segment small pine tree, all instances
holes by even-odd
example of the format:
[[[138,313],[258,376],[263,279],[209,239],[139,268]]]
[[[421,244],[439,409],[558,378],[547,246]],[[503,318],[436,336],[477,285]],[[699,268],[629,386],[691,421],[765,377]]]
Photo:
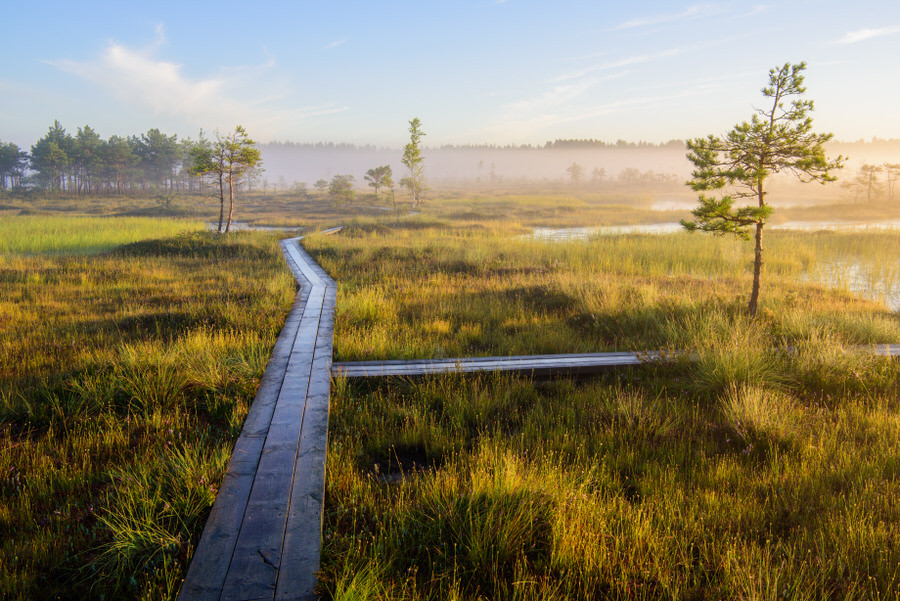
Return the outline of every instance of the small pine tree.
[[[750,314],[755,315],[758,306],[763,250],[763,229],[773,209],[767,202],[766,182],[771,175],[781,172],[792,173],[802,181],[826,183],[837,179],[830,173],[843,166],[843,156],[830,161],[825,155],[824,145],[833,135],[812,132],[812,118],[808,115],[813,109],[813,101],[797,98],[806,92],[802,73],[807,65],[803,62],[796,65],[787,64],[769,71],[769,85],[762,89],[763,96],[771,99],[770,109],[757,109],[750,122],[738,124],[723,137],[711,136],[687,141],[688,157],[695,167],[688,185],[699,193],[699,207],[692,212],[696,221],[681,220],[682,225],[689,231],[701,230],[719,235],[733,234],[749,240],[751,227],[755,227],[755,252],[753,285],[748,308]],[[706,191],[723,191],[722,197],[708,196]],[[735,201],[750,200],[750,204],[735,207]]]

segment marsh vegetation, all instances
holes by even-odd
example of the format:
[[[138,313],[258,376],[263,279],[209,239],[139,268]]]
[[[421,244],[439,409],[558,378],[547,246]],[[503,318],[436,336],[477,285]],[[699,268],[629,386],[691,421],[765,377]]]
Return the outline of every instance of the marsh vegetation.
[[[754,320],[744,311],[753,250],[743,243],[680,233],[600,236],[561,245],[531,238],[532,228],[677,223],[686,210],[653,211],[654,198],[635,193],[567,190],[476,192],[458,188],[433,192],[416,216],[359,202],[340,209],[316,194],[251,195],[243,205],[250,224],[304,228],[307,248],[339,284],[335,360],[658,349],[695,349],[699,358],[587,378],[546,380],[492,375],[333,382],[321,595],[333,599],[619,598],[884,599],[900,595],[898,485],[900,371],[893,360],[847,352],[850,345],[900,342],[900,320],[877,293],[868,299],[842,285],[817,285],[808,275],[839,260],[862,265],[866,281],[895,278],[900,241],[894,231],[772,231],[763,275],[768,291]],[[2,475],[0,591],[9,598],[174,598],[276,334],[292,301],[295,286],[271,232],[234,232],[221,238],[200,230],[219,209],[214,200],[177,204],[196,221],[121,218],[159,212],[152,199],[52,199],[4,201],[0,293],[0,471]],[[777,212],[785,220],[833,219],[849,212],[837,203],[817,209],[801,204]],[[345,224],[339,236],[315,236],[315,230]],[[34,233],[53,227],[67,233],[41,239]],[[120,217],[68,216],[71,209]],[[898,217],[886,206],[871,210],[881,218]]]
[[[497,375],[334,381],[321,593],[333,599],[720,599],[886,599],[900,594],[896,504],[900,374],[894,360],[850,353],[850,345],[900,341],[900,319],[882,301],[862,299],[845,288],[810,284],[807,275],[843,256],[869,267],[877,282],[881,268],[894,272],[900,244],[895,231],[773,231],[764,278],[770,291],[754,319],[744,309],[754,249],[740,242],[680,233],[602,236],[560,245],[523,236],[529,222],[563,220],[560,208],[535,197],[516,197],[517,213],[471,199],[445,202],[429,215],[352,220],[339,237],[309,237],[304,244],[340,284],[334,345],[337,360],[659,349],[695,349],[697,360],[627,370],[593,379],[540,381]],[[604,214],[603,223],[628,222],[615,205],[594,204],[584,213]]]
[[[293,279],[285,270],[275,237],[261,233],[241,233],[222,239],[200,231],[201,223],[132,218],[3,216],[3,250],[0,256],[0,533],[0,596],[7,599],[104,598],[173,599],[214,497],[231,450],[295,290]]]

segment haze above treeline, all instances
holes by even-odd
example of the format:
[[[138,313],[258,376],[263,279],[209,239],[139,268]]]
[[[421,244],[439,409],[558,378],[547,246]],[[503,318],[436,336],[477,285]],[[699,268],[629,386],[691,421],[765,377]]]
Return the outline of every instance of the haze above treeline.
[[[452,184],[485,185],[573,182],[572,165],[578,165],[580,183],[638,181],[680,185],[690,176],[691,166],[685,155],[684,141],[676,140],[660,143],[621,140],[609,141],[587,137],[580,139],[556,139],[540,145],[504,145],[483,144],[423,146],[426,178],[430,185]],[[87,180],[90,172],[104,172],[104,177],[115,180],[115,188],[119,191],[124,177],[140,178],[140,187],[181,188],[170,183],[180,178],[185,182],[190,159],[190,149],[198,139],[166,134],[157,129],[126,137],[114,135],[104,141],[90,126],[79,127],[72,134],[56,121],[29,149],[0,141],[0,187],[8,189],[23,183],[52,188],[46,181],[73,177]],[[254,186],[277,190],[312,188],[317,182],[330,180],[337,175],[352,175],[356,188],[365,189],[364,175],[369,169],[389,164],[397,178],[402,177],[401,148],[379,147],[371,144],[270,142],[257,145],[262,154],[262,168],[256,175]],[[900,139],[876,139],[828,144],[828,153],[848,157],[847,167],[838,176],[849,181],[862,165],[900,164]]]
[[[606,178],[615,179],[628,169],[676,178],[681,182],[690,175],[691,165],[687,159],[684,140],[673,140],[659,144],[621,140],[610,142],[588,138],[549,141],[543,145],[446,145],[423,148],[428,179],[435,182],[480,182],[553,181],[570,179],[568,168],[575,162],[582,167],[585,180],[590,180],[594,169],[603,170]],[[312,182],[345,173],[360,178],[365,171],[377,165],[388,164],[399,174],[402,149],[350,144],[277,142],[260,145],[269,181],[282,176],[288,181]],[[900,163],[900,139],[875,139],[870,141],[832,142],[827,146],[829,153],[848,157],[847,172],[864,164]]]

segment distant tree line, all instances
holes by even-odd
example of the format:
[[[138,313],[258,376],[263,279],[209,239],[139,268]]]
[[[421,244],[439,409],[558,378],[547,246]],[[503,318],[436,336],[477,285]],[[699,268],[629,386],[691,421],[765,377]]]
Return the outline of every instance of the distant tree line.
[[[488,144],[445,144],[437,147],[442,150],[532,150],[555,149],[589,149],[593,148],[614,149],[672,149],[681,150],[685,148],[684,140],[672,140],[661,143],[657,143],[642,141],[635,142],[620,140],[610,142],[594,139],[558,139],[553,141],[548,141],[543,144],[508,144],[504,145]],[[282,142],[268,142],[264,146],[274,147],[336,151],[362,151],[395,150],[387,147],[379,147],[370,144],[358,145],[347,143],[318,142],[310,143]],[[431,150],[434,149],[422,145],[421,150]]]
[[[626,167],[617,175],[616,182],[620,184],[681,184],[680,179],[677,174],[656,172],[652,170],[641,171],[632,167]],[[585,168],[574,161],[566,170],[569,178],[573,184],[581,184],[584,180]],[[594,185],[610,183],[613,181],[608,175],[605,168],[594,167],[590,175],[590,184]]]
[[[556,139],[558,140],[545,142],[543,149],[656,149],[660,148],[681,149],[685,147],[684,141],[675,139],[659,144],[645,141],[631,142],[620,139],[613,143],[594,139]]]
[[[197,146],[201,143],[187,138],[179,140],[176,135],[168,135],[155,128],[142,134],[125,137],[114,135],[104,140],[89,126],[79,127],[75,135],[71,135],[58,121],[54,121],[45,135],[38,140],[27,153],[14,144],[0,142],[0,189],[30,188],[52,193],[91,195],[135,193],[167,193],[202,190],[203,180],[194,168]]]
[[[880,165],[865,163],[859,167],[854,178],[844,182],[843,186],[854,191],[854,202],[859,201],[862,193],[868,203],[885,197],[889,202],[893,202],[898,180],[900,176],[900,163],[893,163],[885,162]],[[884,186],[881,178],[882,173],[884,177]]]
[[[372,144],[358,145],[348,143],[318,142],[312,143],[304,143],[285,141],[271,141],[262,146],[291,148],[323,150],[356,151],[375,151],[380,148]],[[381,150],[391,150],[390,148],[382,147]]]

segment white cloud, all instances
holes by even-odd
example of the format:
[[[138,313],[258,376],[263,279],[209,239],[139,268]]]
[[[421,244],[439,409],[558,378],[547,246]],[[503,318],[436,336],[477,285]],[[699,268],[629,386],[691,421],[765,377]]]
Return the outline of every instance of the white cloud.
[[[685,48],[675,48],[652,54],[646,55],[638,55],[613,61],[609,61],[567,73],[557,77],[552,81],[564,81],[581,78],[592,73],[599,71],[615,69],[648,62],[664,58],[672,57],[685,51]]]
[[[116,43],[111,43],[99,60],[92,62],[79,62],[66,59],[50,63],[56,67],[106,88],[118,98],[128,102],[142,104],[156,113],[191,115],[199,114],[220,99],[226,81],[221,78],[210,78],[191,81],[182,74],[180,65],[155,59],[148,53],[137,51]]]
[[[833,42],[836,44],[851,44],[874,38],[897,34],[900,33],[900,26],[889,27],[877,29],[863,29],[850,32],[840,39]]]
[[[100,56],[90,61],[60,60],[47,62],[61,70],[93,83],[126,105],[158,115],[167,115],[185,119],[196,125],[229,129],[238,122],[254,130],[257,136],[275,136],[287,124],[314,116],[343,111],[347,107],[335,107],[331,105],[285,108],[283,85],[273,73],[276,64],[273,58],[259,65],[220,68],[216,75],[193,78],[185,74],[182,65],[156,57],[165,40],[164,30],[161,24],[157,29],[157,40],[147,48],[135,49],[112,41]]]
[[[325,45],[325,49],[331,49],[339,46],[345,44],[348,40],[347,38],[343,38],[345,39],[338,40],[331,43],[326,46]]]
[[[771,9],[771,5],[756,5],[748,11],[737,16],[741,18],[745,18],[767,13]]]
[[[632,19],[621,24],[614,28],[616,30],[621,30],[660,24],[684,20],[696,19],[722,13],[721,9],[716,4],[699,4],[690,6],[683,11],[678,13],[657,14],[652,16]]]
[[[628,72],[621,72],[603,77],[582,78],[581,81],[569,84],[555,86],[550,90],[535,98],[522,100],[508,104],[505,108],[519,113],[542,112],[554,109],[576,99],[601,82],[625,76]]]

